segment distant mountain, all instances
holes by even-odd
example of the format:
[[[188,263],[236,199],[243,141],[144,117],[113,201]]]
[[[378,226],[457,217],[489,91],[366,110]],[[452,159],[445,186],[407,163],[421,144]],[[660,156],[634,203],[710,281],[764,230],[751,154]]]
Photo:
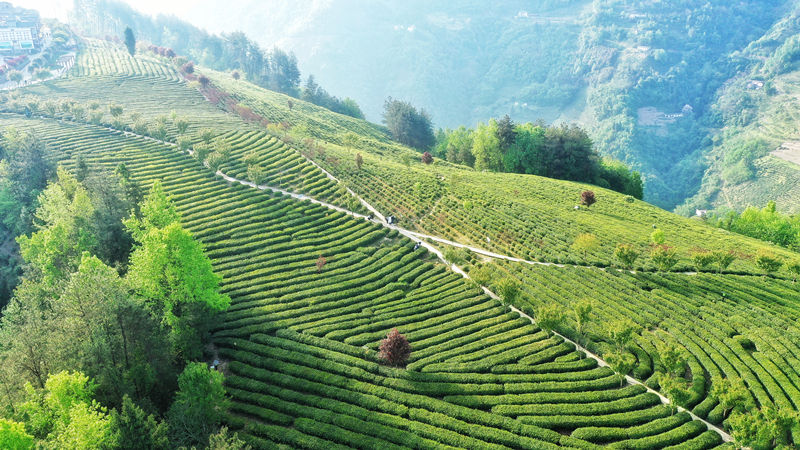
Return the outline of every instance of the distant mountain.
[[[753,42],[772,39],[778,47],[786,37],[764,37],[792,15],[794,2],[785,0],[697,1],[548,0],[533,3],[513,0],[494,3],[472,0],[454,2],[334,0],[256,2],[231,2],[223,7],[209,0],[201,0],[180,16],[212,31],[242,30],[264,47],[277,46],[295,52],[304,79],[310,73],[332,94],[355,98],[370,121],[380,121],[383,102],[387,96],[406,100],[428,111],[440,128],[472,124],[508,113],[515,121],[576,121],[587,127],[600,151],[626,162],[645,174],[645,199],[669,210],[685,202],[682,212],[719,205],[702,182],[713,163],[708,156],[719,152],[722,126],[739,126],[720,117],[720,100],[731,93],[726,86],[762,63],[758,58],[744,57]]]

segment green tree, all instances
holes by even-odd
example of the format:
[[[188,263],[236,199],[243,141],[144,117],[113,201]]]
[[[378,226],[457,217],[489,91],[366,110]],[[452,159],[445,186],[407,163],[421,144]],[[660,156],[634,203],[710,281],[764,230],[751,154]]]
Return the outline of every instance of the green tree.
[[[167,415],[172,444],[178,446],[204,446],[208,444],[208,438],[218,427],[227,408],[228,404],[223,383],[223,377],[222,373],[209,369],[205,363],[193,362],[188,364],[178,378],[179,389],[174,402],[170,407]]]
[[[26,388],[27,401],[20,406],[20,416],[26,424],[26,429],[30,431],[35,438],[48,441],[55,448],[106,449],[116,447],[117,438],[106,410],[93,400],[95,385],[89,377],[79,372],[63,371],[49,376],[43,389],[35,389],[29,385]]]
[[[677,410],[677,406],[683,406],[691,397],[691,392],[689,389],[689,384],[687,380],[683,378],[670,373],[660,375],[658,379],[661,392],[669,399],[672,406],[673,415]]]
[[[673,376],[682,377],[686,369],[686,351],[681,347],[671,342],[666,342],[658,341],[656,347],[658,359],[664,373]]]
[[[516,301],[520,293],[520,285],[516,280],[508,277],[504,277],[496,283],[497,292],[505,304],[514,304]]]
[[[17,86],[22,81],[23,77],[22,73],[17,70],[13,70],[8,72],[7,76],[8,80],[14,82]]]
[[[598,248],[600,244],[599,240],[594,234],[588,233],[580,233],[575,239],[572,245],[572,249],[576,251],[581,252],[585,261],[588,253],[592,252]]]
[[[262,166],[258,165],[250,165],[247,169],[247,179],[259,186],[265,183],[267,179],[267,173]]]
[[[727,416],[730,412],[745,412],[753,407],[752,396],[742,380],[737,377],[730,377],[724,378],[718,375],[711,378],[711,386],[709,392],[709,396],[720,404],[723,409],[723,416]]]
[[[593,302],[587,298],[576,303],[573,308],[573,312],[577,325],[577,330],[582,336],[586,325],[589,321],[591,317],[591,313],[593,309]]]
[[[514,131],[514,141],[505,151],[503,157],[503,167],[506,172],[522,173],[536,175],[548,175],[543,163],[544,141],[545,127],[527,123],[522,125],[517,126]]]
[[[475,160],[474,165],[475,169],[480,170],[489,170],[494,171],[501,170],[502,154],[500,148],[500,142],[497,136],[497,126],[495,120],[490,120],[488,124],[478,124],[472,135],[472,154]]]
[[[615,351],[604,355],[605,360],[614,371],[618,373],[620,382],[620,386],[623,386],[625,382],[625,375],[629,374],[636,364],[636,360],[634,356],[628,352],[624,351]]]
[[[664,245],[666,241],[665,233],[660,229],[656,229],[651,233],[650,238],[651,240],[651,244],[656,245]]]
[[[719,273],[726,269],[735,261],[736,257],[735,252],[731,250],[729,251],[716,250],[711,253],[714,263],[717,267]]]
[[[64,169],[59,168],[57,180],[50,184],[40,195],[38,200],[40,205],[35,214],[39,230],[29,236],[18,237],[21,255],[30,266],[28,275],[37,279],[43,278],[51,283],[64,279],[76,269],[83,252],[95,249],[97,240],[92,230],[92,221],[94,210],[89,194],[76,178]]]
[[[763,271],[766,276],[777,271],[783,266],[783,261],[771,251],[762,247],[757,253],[755,259],[756,266]]]
[[[657,245],[652,248],[650,256],[657,269],[662,272],[666,272],[676,265],[679,260],[675,247],[673,247],[663,244]]]
[[[618,244],[615,250],[615,256],[620,262],[624,268],[629,270],[633,268],[635,263],[639,256],[639,253],[633,245],[629,244]]]
[[[210,436],[209,441],[208,450],[252,450],[251,446],[239,438],[237,433],[230,434],[227,427],[222,427],[219,432]]]
[[[157,421],[153,415],[149,415],[137,405],[126,395],[118,413],[115,409],[111,417],[113,429],[118,433],[119,441],[128,450],[147,450],[170,449],[168,430],[166,423]]]
[[[136,48],[136,40],[133,31],[130,27],[126,27],[124,31],[124,43],[128,52],[132,57],[135,53]]]
[[[418,110],[409,103],[402,101],[393,99],[389,96],[384,104],[383,120],[389,129],[394,139],[401,143],[417,149],[423,150],[431,148],[435,142],[430,116],[423,110]]]
[[[210,260],[204,253],[202,245],[186,230],[179,224],[179,217],[172,203],[164,193],[159,183],[155,183],[142,208],[142,219],[132,218],[125,222],[138,244],[131,255],[128,280],[136,293],[145,301],[154,316],[169,330],[174,351],[182,358],[191,359],[199,356],[203,335],[208,326],[208,321],[214,312],[225,310],[230,303],[230,297],[219,293],[220,277],[213,272]]]
[[[109,112],[112,116],[112,117],[116,119],[120,117],[123,113],[123,107],[119,105],[115,104],[111,104],[110,106],[109,104]]]
[[[609,323],[606,328],[608,338],[618,352],[623,352],[633,338],[637,330],[637,326],[628,320],[616,320],[616,321]]]
[[[202,140],[205,144],[210,145],[212,140],[214,137],[215,133],[213,129],[209,128],[204,128],[200,130],[200,136]]]
[[[24,424],[6,419],[0,417],[0,448],[11,450],[29,450],[34,448],[34,438],[26,432]]]
[[[536,309],[535,319],[538,326],[544,330],[549,331],[557,330],[563,323],[565,316],[563,308],[555,303],[547,303],[542,305]]]
[[[792,429],[797,426],[799,420],[798,413],[787,408],[776,408],[772,406],[766,406],[761,409],[748,413],[740,412],[732,413],[728,421],[734,440],[739,446],[752,448],[757,450],[777,448],[789,448],[790,440],[789,436]]]
[[[693,265],[698,272],[702,272],[704,270],[709,266],[715,262],[715,258],[712,252],[706,250],[700,249],[696,249],[691,252],[690,257]]]
[[[185,118],[179,118],[175,120],[175,126],[177,131],[179,135],[183,135],[187,132],[189,125],[189,121]]]

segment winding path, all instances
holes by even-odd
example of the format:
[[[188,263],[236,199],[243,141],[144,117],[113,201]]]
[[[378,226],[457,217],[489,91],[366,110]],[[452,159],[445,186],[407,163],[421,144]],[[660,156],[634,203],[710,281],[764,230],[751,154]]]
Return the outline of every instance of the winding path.
[[[375,216],[373,222],[378,223],[387,228],[393,230],[419,243],[454,271],[469,280],[469,275],[462,269],[455,264],[449,263],[439,249],[421,239],[427,239],[437,242],[461,248],[466,248],[476,253],[494,258],[534,265],[565,267],[561,264],[530,261],[496,253],[429,235],[408,230],[388,223],[383,215],[365,200],[357,194],[348,188],[348,192],[356,198]],[[232,177],[219,170],[215,173],[230,183],[237,183],[260,190],[266,190],[282,194],[298,200],[305,200],[354,217],[367,220],[369,216],[351,211],[345,208],[298,193],[267,185],[258,185],[252,182]],[[701,418],[684,408],[677,406],[677,410],[687,412],[695,420],[701,421],[711,430],[719,434],[725,442],[733,442],[732,436],[720,428]],[[600,357],[569,338],[553,331],[557,335],[591,358],[597,361],[599,366],[605,367],[610,365]],[[160,143],[169,147],[177,147],[177,144],[142,135],[127,131],[122,131],[107,127],[101,127],[118,133]],[[626,375],[625,379],[627,383],[635,385],[642,385],[650,392],[656,394],[664,404],[671,404],[670,400],[666,397],[630,376]],[[535,319],[512,305],[507,305],[511,310],[535,324]],[[307,159],[324,173],[333,181],[340,183],[338,179],[311,160]],[[501,300],[499,296],[486,287],[481,286],[484,292],[493,299]],[[188,153],[192,156],[193,152],[189,149]]]

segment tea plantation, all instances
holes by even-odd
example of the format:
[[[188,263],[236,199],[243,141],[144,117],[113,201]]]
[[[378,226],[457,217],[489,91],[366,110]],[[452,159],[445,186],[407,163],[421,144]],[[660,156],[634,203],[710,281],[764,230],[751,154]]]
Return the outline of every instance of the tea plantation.
[[[513,303],[534,317],[544,304],[568,311],[588,297],[594,304],[585,333],[578,333],[570,315],[555,328],[567,336],[586,341],[590,350],[604,354],[610,345],[605,325],[622,317],[637,325],[635,337],[625,349],[636,357],[633,376],[658,389],[658,345],[673,342],[689,354],[685,377],[690,383],[691,398],[681,403],[703,419],[722,424],[723,409],[709,394],[712,376],[741,377],[756,404],[800,408],[799,289],[783,274],[761,277],[751,260],[739,257],[725,274],[655,273],[648,258],[641,258],[637,273],[612,269],[614,245],[627,242],[646,253],[654,225],[665,232],[667,242],[685,253],[696,247],[752,253],[767,244],[725,232],[599,188],[530,176],[482,173],[438,161],[429,166],[402,158],[415,153],[389,141],[383,128],[285,97],[207,70],[215,85],[272,126],[215,107],[165,59],[144,55],[131,56],[112,44],[88,41],[70,78],[26,88],[3,103],[0,126],[32,130],[45,142],[51,158],[70,170],[83,163],[112,170],[122,162],[144,190],[158,179],[176,204],[184,224],[203,244],[232,304],[214,325],[213,349],[222,366],[231,403],[225,422],[256,448],[595,448],[599,447],[707,449],[732,446],[703,422],[673,408],[644,386],[629,384],[568,341],[513,311],[394,229],[307,201],[226,181],[187,151],[207,148],[226,155],[214,168],[229,176],[323,200],[356,212],[365,211],[343,187],[344,183],[383,213],[397,215],[401,226],[525,259],[564,263],[565,267],[510,263],[491,264],[496,277],[487,283],[492,288],[501,277],[518,280],[522,293]],[[413,352],[405,368],[387,367],[378,357],[379,342],[395,327],[408,338]],[[595,233],[601,244],[585,256],[571,247],[579,233]],[[582,189],[596,191],[598,204],[574,210]],[[76,104],[91,112],[93,102],[102,115],[76,114]],[[106,114],[111,104],[123,107],[122,119]],[[474,255],[467,255],[469,273],[481,266]],[[330,179],[307,156],[345,182]],[[773,247],[772,252],[788,259],[798,255]],[[353,163],[356,152],[364,156],[361,170]],[[675,270],[690,269],[686,257]],[[187,118],[182,132],[175,117]],[[281,132],[273,124],[288,122]]]

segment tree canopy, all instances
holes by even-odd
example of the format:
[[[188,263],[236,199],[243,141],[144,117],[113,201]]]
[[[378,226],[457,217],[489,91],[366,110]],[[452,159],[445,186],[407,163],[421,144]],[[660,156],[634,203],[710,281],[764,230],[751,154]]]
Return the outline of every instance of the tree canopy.
[[[408,102],[393,99],[389,96],[384,104],[383,120],[389,129],[394,139],[403,144],[421,150],[429,149],[435,142],[431,120],[429,115],[422,109],[418,110]]]

